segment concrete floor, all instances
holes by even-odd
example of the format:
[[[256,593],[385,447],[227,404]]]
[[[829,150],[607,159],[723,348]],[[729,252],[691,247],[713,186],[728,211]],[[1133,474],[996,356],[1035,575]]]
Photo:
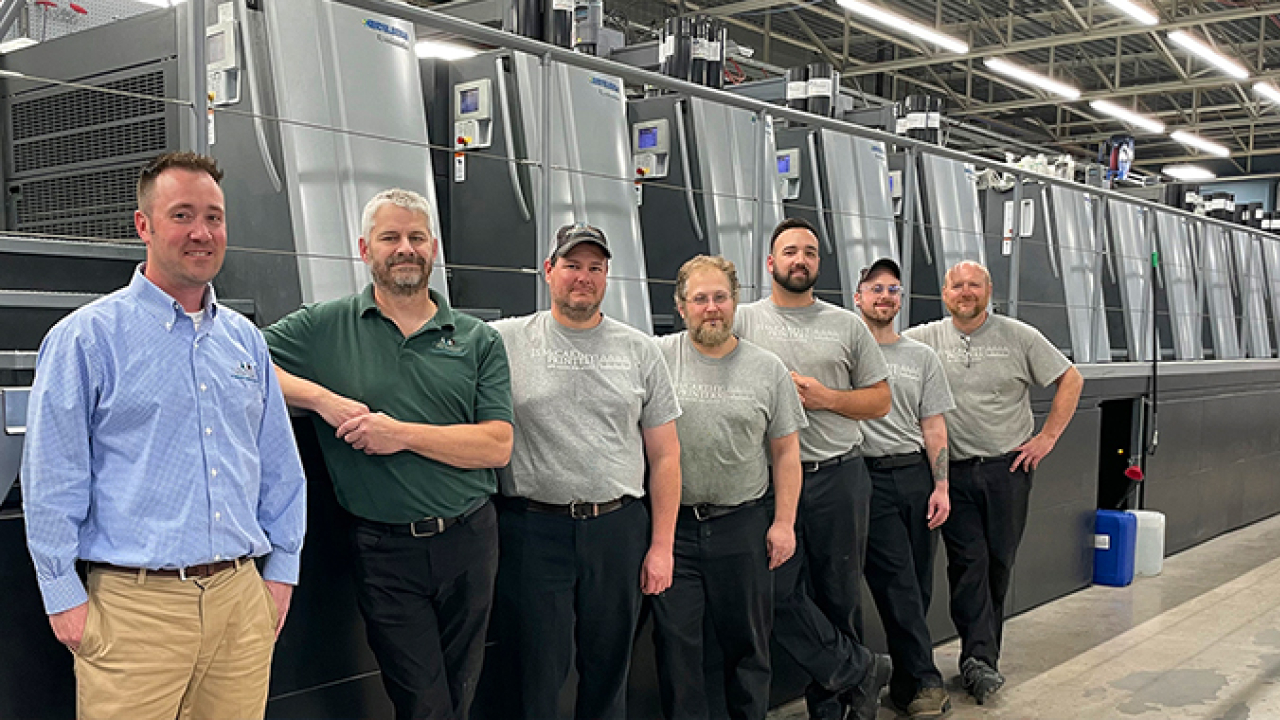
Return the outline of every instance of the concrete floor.
[[[980,707],[960,688],[957,672],[958,640],[937,646],[934,656],[949,685],[954,705],[950,719],[997,718],[1012,720],[1180,720],[1186,718],[1221,720],[1280,720],[1280,520],[1280,515],[1215,539],[1167,559],[1160,577],[1138,578],[1128,588],[1091,587],[1008,620],[1001,666],[1008,682],[996,699]],[[802,720],[806,715],[801,701],[773,711],[769,720]],[[892,720],[899,716],[885,704],[876,720]]]

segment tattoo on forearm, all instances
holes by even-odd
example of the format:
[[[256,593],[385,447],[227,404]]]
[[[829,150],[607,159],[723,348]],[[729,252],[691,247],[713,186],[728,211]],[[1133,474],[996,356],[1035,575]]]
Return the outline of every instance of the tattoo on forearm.
[[[935,482],[942,482],[948,480],[949,461],[949,449],[943,446],[939,451],[934,461],[933,470],[933,477]]]

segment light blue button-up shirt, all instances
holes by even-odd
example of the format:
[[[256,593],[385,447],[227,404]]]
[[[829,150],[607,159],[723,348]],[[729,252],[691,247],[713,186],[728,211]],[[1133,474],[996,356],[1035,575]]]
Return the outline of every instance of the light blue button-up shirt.
[[[267,556],[263,574],[266,579],[296,584],[305,525],[305,481],[283,398],[272,369],[270,353],[259,331],[243,316],[217,303],[210,286],[199,330],[175,300],[144,277],[141,265],[128,286],[76,311],[53,327],[42,343],[28,409],[22,481],[28,543],[47,613],[54,614],[86,602],[87,594],[74,566],[77,559],[148,569],[172,569],[248,556]]]

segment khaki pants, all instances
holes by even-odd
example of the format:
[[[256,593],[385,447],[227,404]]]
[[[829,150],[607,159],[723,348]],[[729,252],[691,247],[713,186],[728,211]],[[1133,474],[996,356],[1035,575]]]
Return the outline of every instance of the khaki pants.
[[[253,562],[247,561],[206,579],[187,579],[128,574],[102,568],[91,569],[88,579],[88,614],[82,643],[76,655],[77,713],[80,720],[118,719],[139,720],[247,720],[264,716],[278,612]]]

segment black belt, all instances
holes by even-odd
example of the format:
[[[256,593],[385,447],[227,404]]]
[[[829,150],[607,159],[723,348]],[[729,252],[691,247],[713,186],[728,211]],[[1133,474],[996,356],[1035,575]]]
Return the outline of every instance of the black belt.
[[[999,462],[1010,463],[1020,455],[1020,451],[1012,451],[998,456],[978,457],[968,458],[951,461],[951,464],[959,466],[979,466],[984,464],[999,463]]]
[[[514,508],[537,513],[564,516],[577,520],[593,519],[616,511],[625,507],[636,499],[631,496],[623,496],[615,500],[598,503],[576,501],[568,504],[555,504],[545,503],[525,498],[511,498],[511,504]]]
[[[356,521],[360,524],[391,535],[418,537],[431,537],[441,534],[451,527],[467,519],[488,504],[490,498],[486,496],[477,500],[474,504],[460,515],[453,517],[427,517],[408,523],[386,523],[357,517]]]
[[[884,470],[908,467],[921,463],[925,461],[924,453],[921,451],[916,451],[911,453],[897,454],[875,457],[867,457],[866,460],[869,468],[875,470]]]
[[[680,513],[692,517],[698,521],[708,521],[726,516],[740,510],[759,505],[765,502],[766,497],[762,497],[736,505],[719,505],[708,503],[689,504],[680,506]]]
[[[855,449],[842,455],[820,461],[802,462],[801,464],[804,472],[812,473],[821,470],[836,466],[861,456],[859,450]]]

